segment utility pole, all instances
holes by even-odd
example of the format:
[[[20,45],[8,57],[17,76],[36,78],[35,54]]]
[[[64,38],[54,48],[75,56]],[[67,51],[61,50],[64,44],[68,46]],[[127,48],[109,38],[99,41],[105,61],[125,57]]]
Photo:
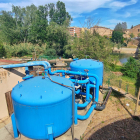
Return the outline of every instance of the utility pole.
[[[134,114],[135,116],[137,112],[137,108],[139,103],[140,91],[140,87],[139,90],[137,98],[137,102],[135,108]]]

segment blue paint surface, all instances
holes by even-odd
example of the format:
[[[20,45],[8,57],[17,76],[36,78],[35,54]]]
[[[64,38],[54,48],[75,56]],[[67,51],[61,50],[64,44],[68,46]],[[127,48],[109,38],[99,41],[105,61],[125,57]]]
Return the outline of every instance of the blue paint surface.
[[[65,132],[71,127],[72,123],[72,90],[69,88],[67,88],[52,82],[46,75],[44,80],[41,75],[24,81],[15,86],[13,90],[12,91],[12,98],[14,109],[15,118],[18,131],[25,136],[32,139],[49,139],[48,130],[52,126],[53,136],[53,137],[57,137]],[[62,84],[70,86],[74,86],[72,82],[69,80],[65,78],[56,76],[51,76],[52,80],[53,80]]]
[[[103,67],[104,67],[102,62],[96,60],[90,59],[79,59],[81,60],[77,60],[70,63],[70,65],[71,71],[75,71],[86,72],[83,70],[87,69],[89,70],[88,73],[95,74],[99,77],[99,85],[102,85],[103,75]],[[91,84],[92,83],[95,81],[95,78],[90,77]]]

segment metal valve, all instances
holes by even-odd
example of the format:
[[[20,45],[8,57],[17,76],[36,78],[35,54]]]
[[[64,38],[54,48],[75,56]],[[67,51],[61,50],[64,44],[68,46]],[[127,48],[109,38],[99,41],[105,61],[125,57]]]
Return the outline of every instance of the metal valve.
[[[67,67],[67,70],[71,70],[71,68],[69,67]]]
[[[84,70],[87,74],[89,71],[88,69],[84,69]]]

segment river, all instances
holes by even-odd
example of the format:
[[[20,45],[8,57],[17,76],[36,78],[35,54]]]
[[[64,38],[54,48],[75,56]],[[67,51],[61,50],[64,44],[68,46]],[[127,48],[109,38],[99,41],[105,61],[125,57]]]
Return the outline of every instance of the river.
[[[122,64],[127,62],[127,61],[131,56],[132,58],[134,54],[119,54],[119,59]]]

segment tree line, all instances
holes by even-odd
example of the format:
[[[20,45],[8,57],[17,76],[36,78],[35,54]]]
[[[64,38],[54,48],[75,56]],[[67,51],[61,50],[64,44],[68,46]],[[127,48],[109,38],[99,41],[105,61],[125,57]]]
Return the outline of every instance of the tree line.
[[[67,58],[71,57],[73,58],[75,57],[84,58],[87,54],[89,58],[97,59],[105,62],[106,63],[112,63],[110,58],[114,56],[111,55],[112,50],[116,44],[114,43],[119,43],[121,41],[121,37],[118,42],[115,40],[109,40],[108,38],[100,36],[98,33],[94,32],[93,33],[89,31],[81,32],[80,38],[76,37],[71,37],[68,31],[68,28],[72,20],[71,15],[66,11],[65,4],[59,0],[56,4],[52,3],[40,6],[36,6],[32,4],[32,5],[24,7],[16,6],[12,5],[12,11],[1,11],[0,18],[0,40],[3,44],[2,46],[0,43],[0,57],[4,56],[8,57],[17,56],[32,55],[34,51],[39,55],[46,55],[61,56]],[[121,24],[122,28],[126,28],[126,23]],[[120,23],[115,31],[120,30]],[[88,22],[91,23],[91,21]]]
[[[62,25],[69,26],[72,19],[71,15],[66,11],[65,5],[63,2],[59,1],[56,4],[56,5],[53,3],[47,4],[43,6],[38,6],[38,7],[33,4],[29,6],[24,7],[16,6],[13,5],[12,7],[12,11],[4,11],[4,10],[0,12],[0,40],[2,40],[2,41],[10,44],[10,45],[22,43],[24,42],[25,43],[30,42],[34,44],[44,43],[48,41],[48,36],[47,38],[48,31],[46,28],[53,22],[60,26]]]

